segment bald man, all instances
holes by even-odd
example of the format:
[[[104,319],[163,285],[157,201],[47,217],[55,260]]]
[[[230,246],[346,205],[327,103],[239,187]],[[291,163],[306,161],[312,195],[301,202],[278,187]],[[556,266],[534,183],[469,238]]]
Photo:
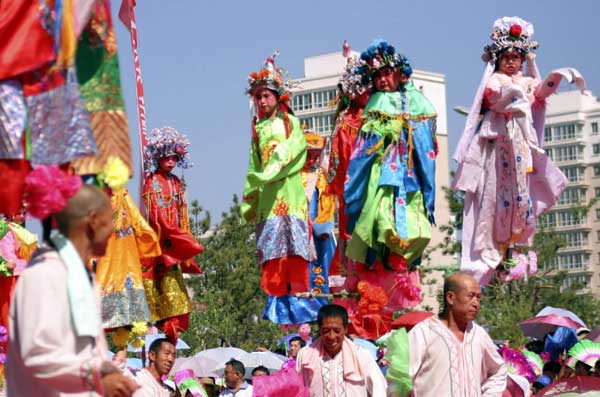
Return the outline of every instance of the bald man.
[[[137,386],[134,381],[121,375],[118,369],[106,359],[107,348],[102,329],[97,298],[95,293],[93,276],[85,265],[91,257],[104,255],[109,237],[113,231],[111,206],[108,198],[98,187],[85,185],[69,200],[65,209],[55,215],[59,233],[53,235],[35,254],[17,282],[9,314],[9,334],[7,384],[8,397],[29,396],[46,397],[102,395],[112,397],[131,396]]]
[[[440,314],[423,321],[415,326],[408,334],[410,355],[409,374],[413,382],[412,395],[420,397],[438,396],[457,397],[501,396],[506,387],[506,368],[493,342],[484,329],[474,323],[480,308],[481,291],[478,282],[471,276],[465,273],[458,272],[449,276],[444,282],[444,306]]]

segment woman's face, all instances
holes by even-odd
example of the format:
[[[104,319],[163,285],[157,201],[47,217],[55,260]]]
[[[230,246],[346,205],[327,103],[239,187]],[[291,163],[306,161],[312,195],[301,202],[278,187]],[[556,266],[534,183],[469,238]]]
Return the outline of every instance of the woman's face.
[[[500,55],[499,60],[498,59],[499,65],[498,70],[502,73],[511,76],[517,73],[521,70],[523,59],[522,55],[516,51],[507,51]]]
[[[278,103],[278,99],[274,92],[267,88],[258,88],[254,95],[254,99],[255,103],[258,113],[259,118],[263,119],[266,118],[271,118],[276,112]]]

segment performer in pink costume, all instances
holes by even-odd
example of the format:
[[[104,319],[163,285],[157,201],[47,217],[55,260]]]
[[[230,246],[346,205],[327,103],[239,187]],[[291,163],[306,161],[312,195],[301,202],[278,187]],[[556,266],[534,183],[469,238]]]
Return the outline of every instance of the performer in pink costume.
[[[583,78],[575,69],[569,68],[554,70],[542,83],[535,62],[534,51],[539,44],[531,39],[534,25],[517,17],[505,17],[494,21],[491,45],[485,46],[483,59],[487,65],[468,117],[465,129],[454,156],[458,166],[453,188],[465,192],[461,269],[473,275],[483,284],[489,283],[496,268],[503,260],[530,247],[534,238],[536,218],[553,206],[566,186],[567,179],[542,150],[545,112],[545,99],[556,90],[562,78],[575,83],[582,91],[585,87]],[[520,69],[526,60],[527,64],[525,74]]]

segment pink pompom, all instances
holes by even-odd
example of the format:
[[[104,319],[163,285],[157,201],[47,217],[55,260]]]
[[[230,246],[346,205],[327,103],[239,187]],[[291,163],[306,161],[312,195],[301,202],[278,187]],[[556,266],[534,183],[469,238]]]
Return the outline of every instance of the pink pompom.
[[[66,207],[69,199],[75,195],[82,185],[82,181],[80,177],[76,176],[71,176],[64,172],[56,165],[39,165],[25,178],[25,187],[26,199],[28,206],[28,212],[33,216],[41,220],[45,219],[49,216],[62,210]]]
[[[534,251],[530,251],[528,252],[529,266],[529,275],[532,276],[536,274],[538,269],[537,262],[537,255]]]

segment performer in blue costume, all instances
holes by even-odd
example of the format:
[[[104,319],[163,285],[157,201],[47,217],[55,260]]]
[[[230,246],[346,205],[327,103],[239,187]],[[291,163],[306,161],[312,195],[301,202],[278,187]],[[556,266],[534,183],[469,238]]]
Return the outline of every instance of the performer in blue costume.
[[[328,168],[324,154],[325,140],[321,135],[304,131],[307,144],[307,160],[301,172],[302,180],[307,198],[312,232],[311,246],[315,249],[317,259],[309,263],[309,284],[310,292],[316,294],[326,294],[330,293],[328,282],[330,267],[336,248],[336,241],[333,233],[335,205],[335,196],[326,192],[327,182],[326,169]],[[301,298],[291,295],[287,295],[279,297],[270,296],[262,317],[276,323],[290,325],[300,324],[316,320],[319,309],[330,302],[325,298]]]
[[[431,104],[410,80],[412,69],[407,59],[395,51],[394,47],[382,40],[375,40],[361,56],[366,63],[364,72],[373,82],[375,88],[363,113],[363,125],[359,133],[351,159],[344,194],[348,218],[348,231],[353,233],[346,252],[348,258],[370,266],[379,260],[388,270],[407,271],[406,265],[417,265],[431,237],[431,226],[434,222],[435,180],[435,159],[437,152],[437,143],[435,138],[436,112]]]

